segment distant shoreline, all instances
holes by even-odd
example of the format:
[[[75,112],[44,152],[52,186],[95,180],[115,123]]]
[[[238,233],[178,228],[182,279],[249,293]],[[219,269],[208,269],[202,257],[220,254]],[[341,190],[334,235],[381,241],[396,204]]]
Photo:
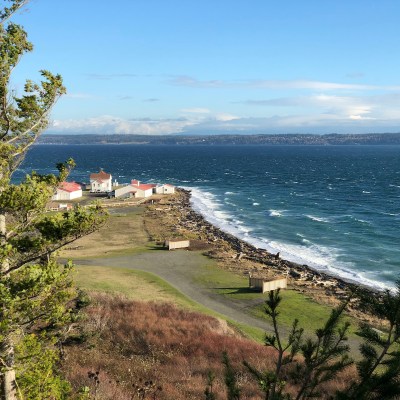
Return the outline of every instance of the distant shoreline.
[[[226,135],[208,135],[200,136],[170,135],[158,136],[119,134],[100,135],[96,134],[73,134],[69,135],[55,134],[44,134],[39,138],[38,145],[86,145],[90,144],[107,145],[179,145],[272,145],[270,146],[283,145],[294,146],[298,145],[321,146],[343,146],[350,145],[354,146],[365,145],[400,145],[400,133],[379,133],[357,134],[336,134],[335,133],[322,135],[310,134],[286,134]]]

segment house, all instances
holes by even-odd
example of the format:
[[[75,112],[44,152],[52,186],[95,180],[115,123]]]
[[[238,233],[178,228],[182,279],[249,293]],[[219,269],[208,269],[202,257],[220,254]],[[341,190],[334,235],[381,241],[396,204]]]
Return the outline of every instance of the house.
[[[146,197],[150,197],[153,193],[153,188],[157,185],[153,184],[144,184],[139,182],[141,181],[133,180],[131,181],[131,185],[136,191],[136,193],[135,197],[139,197],[143,198]]]
[[[90,191],[93,192],[108,192],[112,191],[112,176],[101,169],[98,173],[92,173],[90,176]]]
[[[158,185],[153,189],[155,194],[174,194],[175,192],[175,186],[168,184],[164,184],[162,185]]]
[[[127,198],[131,197],[138,198],[146,198],[152,196],[154,184],[141,184],[140,181],[132,180],[130,184],[115,189],[114,193],[116,198],[124,197]]]
[[[282,289],[287,288],[287,277],[280,276],[268,279],[262,278],[252,277],[250,273],[249,276],[249,287],[253,289],[261,289],[262,294],[263,293],[278,289],[278,288]]]
[[[76,199],[82,197],[82,189],[81,185],[75,182],[61,182],[57,189],[56,193],[53,195],[52,200],[71,200]]]

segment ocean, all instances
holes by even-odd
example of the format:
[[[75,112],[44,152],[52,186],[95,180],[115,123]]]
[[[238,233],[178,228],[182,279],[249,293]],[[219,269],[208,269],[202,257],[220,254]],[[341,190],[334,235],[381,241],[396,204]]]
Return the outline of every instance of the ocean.
[[[35,145],[29,152],[24,162],[12,179],[18,180],[33,169],[40,173],[56,173],[55,163],[73,157],[78,165],[71,175],[71,180],[88,182],[90,173],[103,168],[122,184],[134,178],[144,182],[170,183],[192,190],[193,207],[213,224],[258,247],[267,249],[273,253],[280,252],[282,257],[343,278],[378,288],[393,287],[400,276],[400,146],[158,146],[116,145]]]

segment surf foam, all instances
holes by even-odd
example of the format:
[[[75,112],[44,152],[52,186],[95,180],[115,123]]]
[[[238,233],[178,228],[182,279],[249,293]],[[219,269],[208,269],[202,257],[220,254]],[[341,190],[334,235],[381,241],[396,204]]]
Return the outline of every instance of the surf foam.
[[[341,254],[339,249],[331,247],[323,246],[313,243],[308,240],[304,240],[302,245],[291,244],[270,240],[266,238],[258,237],[251,235],[252,230],[244,225],[244,222],[238,219],[227,211],[221,209],[221,202],[215,194],[196,187],[187,187],[184,189],[191,190],[191,203],[194,210],[202,215],[206,220],[222,230],[235,236],[258,248],[262,248],[272,253],[280,252],[282,258],[300,264],[305,264],[319,271],[351,281],[360,283],[364,285],[382,289],[391,288],[391,286],[368,278],[361,273],[355,272],[352,268],[353,264],[349,262],[338,261]],[[268,211],[270,216],[282,216],[283,210],[271,210]]]

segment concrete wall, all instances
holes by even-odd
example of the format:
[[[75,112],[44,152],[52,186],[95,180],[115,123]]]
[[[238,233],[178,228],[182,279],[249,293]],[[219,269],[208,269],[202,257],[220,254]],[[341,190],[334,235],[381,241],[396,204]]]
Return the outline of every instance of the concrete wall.
[[[144,190],[138,188],[137,191],[136,196],[134,197],[141,198],[146,198],[152,196],[153,192],[153,189],[151,188]]]
[[[263,278],[257,278],[249,277],[249,287],[251,288],[260,289],[263,293],[280,288],[287,288],[287,278],[285,277],[267,281],[262,279]]]
[[[278,279],[270,281],[264,281],[263,284],[263,293],[278,289],[279,288],[283,289],[286,288],[287,288],[287,278],[282,278]]]
[[[118,198],[128,193],[133,189],[131,185],[128,185],[115,189],[115,197]]]
[[[177,249],[182,248],[188,248],[190,245],[190,241],[188,240],[178,240],[180,241],[172,240],[166,240],[165,243],[165,247],[168,247],[169,250]]]
[[[76,191],[68,193],[70,194],[69,200],[71,200],[82,197],[82,190],[78,190]]]

